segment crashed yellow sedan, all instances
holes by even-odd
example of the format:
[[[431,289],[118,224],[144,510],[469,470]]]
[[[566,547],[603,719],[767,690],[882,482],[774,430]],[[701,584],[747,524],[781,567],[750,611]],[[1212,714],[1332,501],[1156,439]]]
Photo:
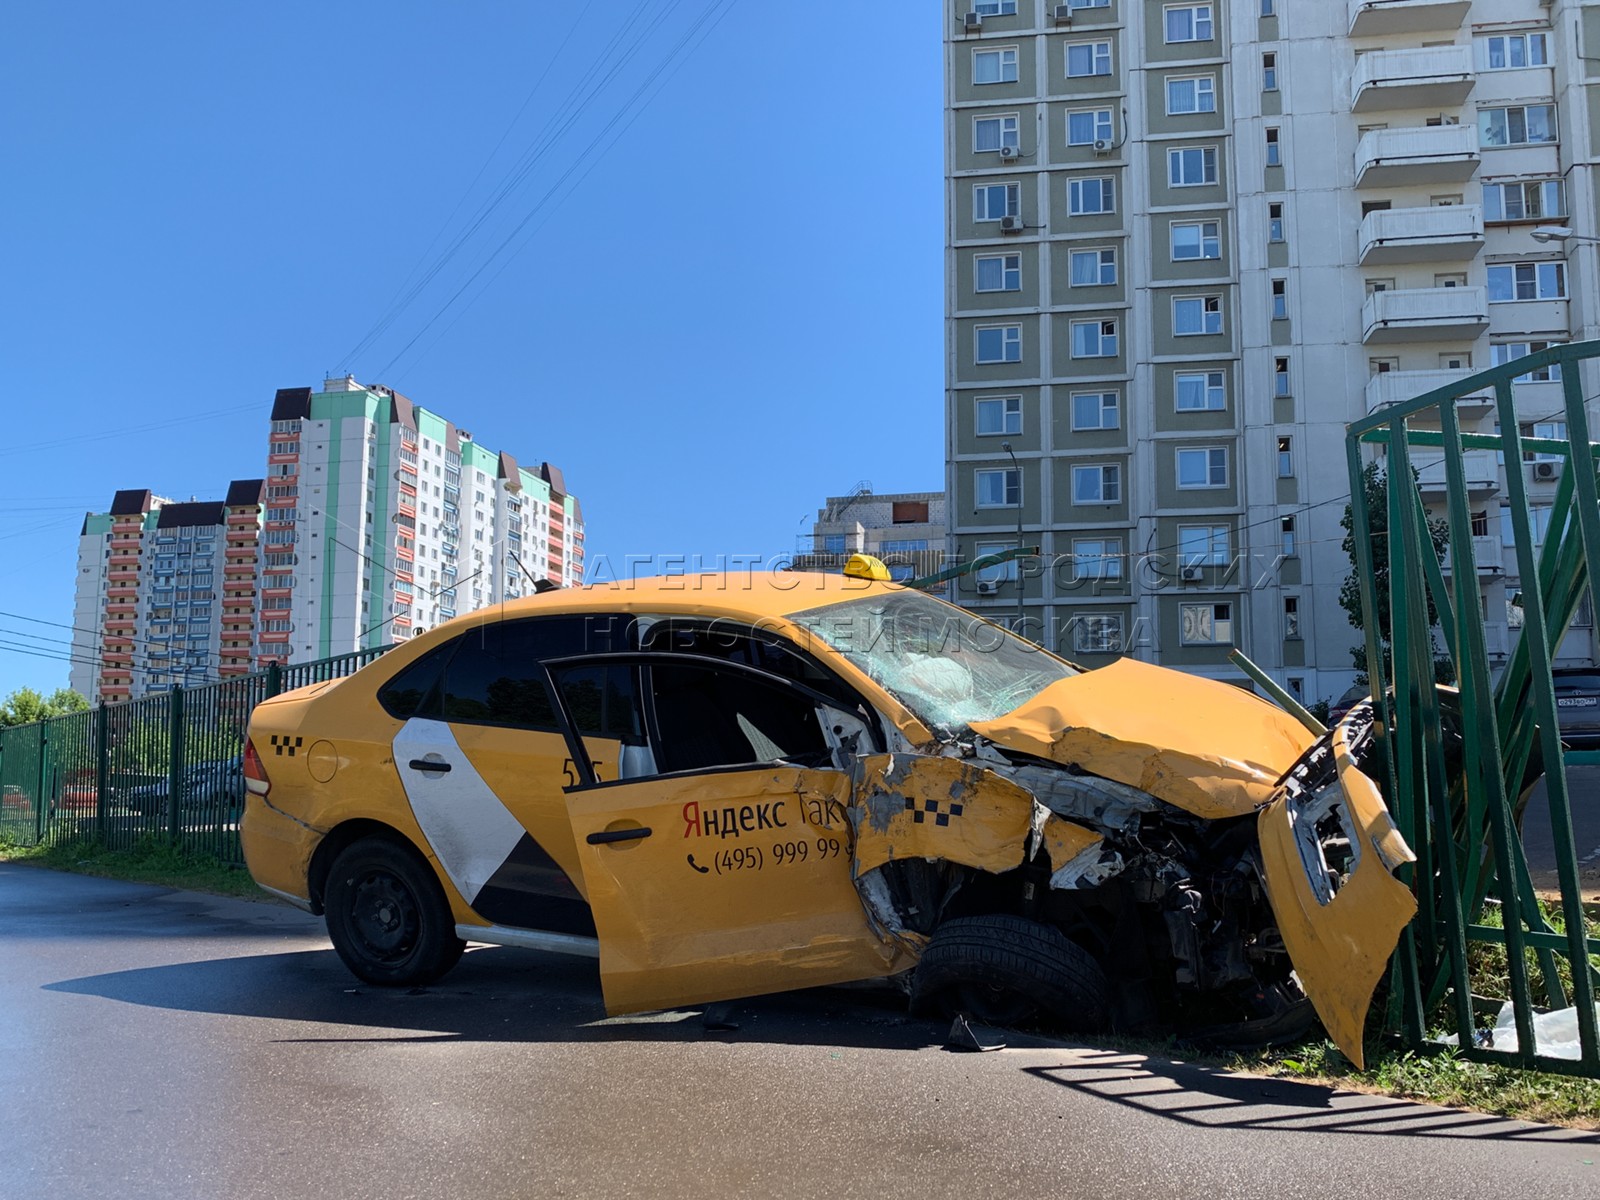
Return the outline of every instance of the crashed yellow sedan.
[[[471,614],[419,636],[353,676],[268,699],[252,715],[245,770],[250,795],[241,828],[247,863],[261,886],[325,918],[336,951],[360,979],[409,986],[442,976],[470,941],[597,954],[608,1011],[641,1011],[884,976],[904,978],[916,1007],[1007,1023],[1036,1020],[1076,1030],[1156,1028],[1244,1043],[1294,1037],[1316,1013],[1343,1051],[1360,1062],[1361,1027],[1375,984],[1415,905],[1393,870],[1412,858],[1361,763],[1373,737],[1366,705],[1319,740],[1274,706],[1231,686],[1128,660],[1087,673],[953,605],[889,583],[809,573],[674,578],[551,592]]]

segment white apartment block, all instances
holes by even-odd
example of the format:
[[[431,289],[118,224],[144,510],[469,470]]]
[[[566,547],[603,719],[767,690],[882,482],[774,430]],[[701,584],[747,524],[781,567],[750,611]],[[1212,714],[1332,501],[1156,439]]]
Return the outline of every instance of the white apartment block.
[[[1145,0],[946,0],[947,294],[947,476],[953,549],[966,556],[1018,541],[1042,545],[1042,570],[1025,565],[988,596],[966,587],[962,602],[1005,619],[1023,588],[1026,632],[1067,656],[1093,665],[1123,653],[1234,681],[1243,678],[1226,660],[1236,646],[1306,701],[1338,696],[1354,678],[1349,650],[1358,640],[1336,598],[1349,568],[1339,523],[1349,492],[1345,423],[1535,348],[1600,335],[1600,221],[1595,168],[1600,149],[1600,4],[1563,0],[1220,0],[1204,3]],[[1475,451],[1471,475],[1482,591],[1501,655],[1514,631],[1515,562],[1502,552],[1503,463]],[[1516,384],[1519,421],[1526,432],[1559,437],[1560,385],[1546,373]],[[1536,501],[1553,493],[1549,464],[1523,463]],[[1593,652],[1590,628],[1569,634],[1562,657],[1585,661]],[[1442,474],[1419,452],[1425,495],[1442,499]],[[1463,403],[1466,427],[1493,428],[1488,403]],[[1547,226],[1565,227],[1566,240],[1532,237]]]
[[[943,567],[947,535],[945,495],[938,492],[875,494],[865,481],[847,495],[827,498],[809,534],[801,537],[793,569],[838,572],[852,555],[859,553],[877,557],[887,565],[893,578],[902,581],[934,573]]]

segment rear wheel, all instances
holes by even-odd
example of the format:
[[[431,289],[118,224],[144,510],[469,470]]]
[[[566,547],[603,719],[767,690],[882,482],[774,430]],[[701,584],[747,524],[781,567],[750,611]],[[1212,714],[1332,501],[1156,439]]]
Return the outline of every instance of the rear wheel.
[[[1037,1024],[1074,1032],[1096,1032],[1110,1026],[1111,989],[1104,972],[1093,956],[1051,926],[1005,914],[954,918],[936,929],[916,968],[912,996],[913,1008],[922,1013],[948,1015],[960,1013],[999,1025]]]
[[[335,950],[354,975],[367,982],[391,987],[429,983],[449,971],[460,959],[466,943],[456,936],[450,907],[432,871],[409,849],[382,838],[366,838],[347,847],[333,863],[325,893],[326,922]]]

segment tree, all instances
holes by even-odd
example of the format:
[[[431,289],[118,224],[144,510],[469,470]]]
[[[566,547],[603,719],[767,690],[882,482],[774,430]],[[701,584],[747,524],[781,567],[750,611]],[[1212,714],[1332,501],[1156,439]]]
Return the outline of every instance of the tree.
[[[23,687],[14,691],[0,703],[0,728],[37,722],[48,718],[89,709],[89,703],[83,696],[68,688],[59,688],[47,697],[31,687]]]
[[[1391,587],[1388,546],[1388,478],[1382,467],[1374,461],[1363,469],[1363,483],[1367,512],[1366,537],[1373,542],[1373,576],[1380,648],[1385,659],[1390,658],[1392,635],[1390,608]],[[1359,572],[1354,524],[1354,505],[1347,504],[1340,524],[1346,533],[1342,545],[1351,562],[1351,570],[1340,589],[1339,601],[1354,629],[1364,631]],[[1433,596],[1425,589],[1436,682],[1452,683],[1455,676],[1454,664],[1448,656],[1441,654],[1431,631],[1438,625],[1438,615]],[[1441,563],[1449,545],[1449,523],[1442,518],[1430,516],[1425,519],[1433,551]],[[1350,649],[1359,684],[1369,683],[1366,645],[1364,639]]]

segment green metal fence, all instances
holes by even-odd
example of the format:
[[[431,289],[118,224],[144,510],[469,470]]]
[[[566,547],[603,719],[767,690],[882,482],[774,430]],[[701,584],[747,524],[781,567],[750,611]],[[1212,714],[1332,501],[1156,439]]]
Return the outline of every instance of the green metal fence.
[[[1567,767],[1600,759],[1561,745],[1551,660],[1585,597],[1600,601],[1590,563],[1600,563],[1600,503],[1581,378],[1584,364],[1600,355],[1600,341],[1560,346],[1480,373],[1372,415],[1349,428],[1347,451],[1371,693],[1383,719],[1391,810],[1418,857],[1409,874],[1420,908],[1392,960],[1389,1026],[1416,1049],[1438,1046],[1441,1031],[1469,1057],[1600,1077],[1595,998],[1600,942],[1585,925],[1571,816],[1573,799]],[[1493,673],[1473,540],[1474,530],[1466,454],[1475,450],[1500,454],[1524,625],[1496,677]],[[1552,915],[1540,905],[1523,848],[1522,829],[1530,784],[1543,771],[1560,890]],[[1520,433],[1532,415],[1516,410],[1513,381],[1538,371],[1541,380],[1559,378],[1568,440],[1531,439]],[[1574,1006],[1582,1057],[1574,1060],[1537,1052],[1533,1024],[1540,1011]],[[1381,448],[1387,466],[1387,538],[1374,536],[1362,478],[1364,446]],[[1425,461],[1450,532],[1448,576],[1432,550],[1426,505],[1412,469]],[[1564,466],[1540,530],[1530,504],[1525,455]],[[1476,1034],[1506,999],[1513,1004],[1517,1048],[1481,1045]],[[1492,391],[1497,433],[1463,433],[1460,402]],[[1452,663],[1459,691],[1435,686],[1435,655]],[[1380,566],[1388,568],[1387,600],[1379,585]],[[1380,638],[1380,618],[1389,625],[1389,646]],[[1439,616],[1430,627],[1429,600]]]
[[[242,757],[249,714],[264,698],[308,684],[342,678],[381,655],[386,647],[280,668],[101,707],[32,724],[0,729],[0,834],[22,845],[60,838],[92,837],[114,848],[126,848],[149,836],[163,836],[231,862],[242,862],[237,825],[244,803]]]

